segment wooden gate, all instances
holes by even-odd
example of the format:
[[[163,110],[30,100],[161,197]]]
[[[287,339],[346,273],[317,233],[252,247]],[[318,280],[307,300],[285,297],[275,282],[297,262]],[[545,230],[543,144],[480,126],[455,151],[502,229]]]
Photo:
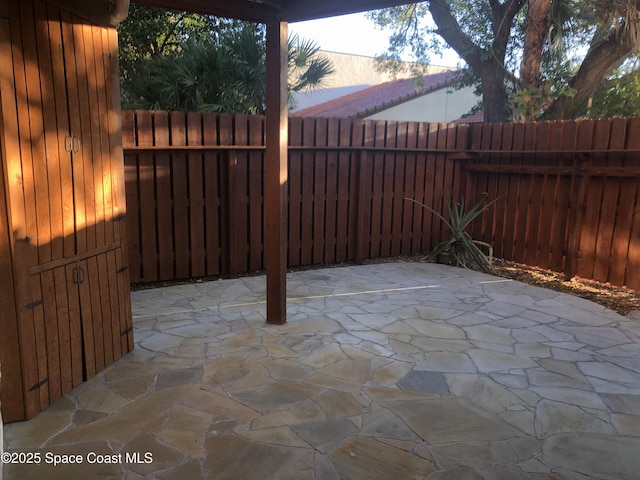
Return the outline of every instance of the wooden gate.
[[[123,247],[124,191],[117,70],[117,39],[114,29],[93,25],[79,17],[40,0],[12,0],[0,6],[1,122],[2,156],[6,209],[3,213],[6,235],[0,232],[0,246],[11,259],[11,277],[1,280],[13,284],[10,293],[0,292],[0,304],[14,303],[14,313],[0,317],[0,328],[14,334],[0,343],[3,374],[2,399],[4,421],[30,418],[82,381],[96,374],[133,347],[128,274]]]

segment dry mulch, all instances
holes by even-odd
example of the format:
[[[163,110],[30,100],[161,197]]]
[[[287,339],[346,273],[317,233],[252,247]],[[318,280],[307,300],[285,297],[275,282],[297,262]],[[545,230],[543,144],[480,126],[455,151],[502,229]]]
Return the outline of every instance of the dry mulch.
[[[640,310],[640,293],[625,287],[618,287],[608,284],[576,277],[566,280],[563,274],[539,268],[497,259],[494,264],[496,271],[499,276],[512,279],[526,283],[581,297],[602,305],[622,315],[628,315],[631,311]]]

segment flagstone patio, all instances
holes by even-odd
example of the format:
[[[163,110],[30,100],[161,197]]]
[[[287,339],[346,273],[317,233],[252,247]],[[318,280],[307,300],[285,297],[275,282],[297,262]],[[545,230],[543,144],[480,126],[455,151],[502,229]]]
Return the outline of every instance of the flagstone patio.
[[[621,316],[594,303],[568,295],[462,269],[423,263],[392,263],[295,272],[288,275],[288,324],[275,326],[265,324],[264,277],[251,277],[138,291],[132,294],[137,348],[101,374],[72,391],[34,419],[5,426],[6,451],[39,454],[40,464],[5,465],[5,479],[280,479],[284,480],[377,479],[637,479],[640,459],[640,320]],[[54,459],[68,461],[75,458],[83,463],[52,465]]]

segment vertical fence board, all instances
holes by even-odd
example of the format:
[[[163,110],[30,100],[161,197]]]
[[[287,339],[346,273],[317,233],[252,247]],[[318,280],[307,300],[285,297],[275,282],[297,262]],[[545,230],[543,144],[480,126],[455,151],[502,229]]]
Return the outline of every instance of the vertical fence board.
[[[301,163],[302,177],[301,226],[301,245],[302,247],[300,259],[302,265],[309,265],[313,263],[313,244],[314,234],[313,230],[314,220],[314,201],[315,163],[314,154],[309,150],[305,149],[302,155]],[[310,118],[304,118],[302,127],[303,131],[302,144],[309,147],[315,145],[315,131],[316,127],[314,119]]]
[[[327,156],[326,151],[320,150],[315,153],[313,161],[314,166],[313,195],[313,225],[312,229],[313,235],[313,249],[312,264],[323,264],[325,247],[326,198],[327,168]],[[328,123],[328,119],[317,119],[315,127],[315,145],[322,146],[327,146]]]
[[[220,211],[221,206],[220,195],[220,172],[221,154],[208,150],[204,155],[204,183],[205,205],[205,225],[206,271],[207,275],[215,275],[221,273],[220,259],[221,255],[221,244]],[[203,116],[203,135],[204,145],[219,145],[217,116],[209,113]]]
[[[175,278],[175,255],[173,233],[174,228],[172,210],[171,171],[171,157],[168,151],[158,150],[155,155],[155,168],[157,235],[158,261],[158,279],[163,280],[169,280]],[[165,112],[154,112],[154,145],[161,147],[169,146],[171,141],[170,137],[169,114]]]
[[[140,244],[139,213],[140,204],[139,193],[138,154],[131,152],[127,152],[124,156],[125,189],[126,207],[127,214],[125,220],[128,260],[131,281],[134,283],[140,282],[142,273],[141,271],[142,255]],[[135,133],[136,127],[136,121],[134,112],[130,111],[123,111],[123,122],[122,135],[123,145],[128,146],[137,145],[137,141]]]
[[[297,266],[301,264],[301,211],[302,195],[301,191],[302,181],[302,155],[301,151],[294,148],[289,150],[289,182],[288,243],[289,247],[288,254],[288,266]],[[298,117],[291,117],[289,127],[289,144],[293,147],[302,145],[302,120]]]
[[[174,237],[175,259],[176,279],[184,279],[190,276],[189,226],[188,172],[187,167],[187,156],[183,151],[172,151],[171,163],[172,167],[172,185]],[[187,146],[186,129],[186,115],[182,112],[171,112],[170,117],[171,141],[174,146]]]
[[[344,262],[348,260],[349,256],[350,215],[353,204],[350,201],[350,193],[352,193],[350,176],[351,170],[350,165],[353,161],[353,156],[348,152],[340,151],[336,153],[337,199],[335,212],[336,218],[336,229],[335,262]],[[351,134],[351,121],[340,121],[338,128],[337,144],[341,146],[351,146],[352,139]]]
[[[141,242],[143,266],[143,278],[147,281],[158,281],[157,265],[158,264],[157,249],[156,201],[155,182],[155,168],[153,154],[149,152],[140,153],[138,164],[139,174],[140,208],[140,220]],[[142,146],[153,146],[153,119],[150,112],[140,111],[137,115],[137,128],[138,144]]]
[[[337,150],[327,150],[326,169],[325,206],[325,243],[323,263],[336,263],[337,229],[338,186],[339,185],[338,158]],[[340,124],[338,119],[329,119],[327,131],[327,146],[339,146]]]
[[[190,265],[191,276],[200,277],[206,274],[205,255],[204,226],[204,182],[203,151],[189,151],[187,160],[188,166],[189,229]],[[199,146],[203,145],[202,122],[202,114],[190,112],[187,115],[187,145],[192,146]]]

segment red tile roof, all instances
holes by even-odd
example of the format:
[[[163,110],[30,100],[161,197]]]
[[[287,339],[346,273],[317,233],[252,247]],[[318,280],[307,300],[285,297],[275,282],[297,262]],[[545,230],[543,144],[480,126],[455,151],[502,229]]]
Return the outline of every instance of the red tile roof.
[[[453,121],[453,123],[458,124],[463,124],[480,123],[484,122],[484,118],[483,111],[481,110],[474,113],[460,118]]]
[[[359,118],[370,115],[415,98],[440,89],[452,84],[461,74],[456,71],[448,71],[425,76],[423,84],[419,85],[414,79],[403,79],[380,84],[313,106],[291,113],[291,116],[302,117],[347,118]]]

